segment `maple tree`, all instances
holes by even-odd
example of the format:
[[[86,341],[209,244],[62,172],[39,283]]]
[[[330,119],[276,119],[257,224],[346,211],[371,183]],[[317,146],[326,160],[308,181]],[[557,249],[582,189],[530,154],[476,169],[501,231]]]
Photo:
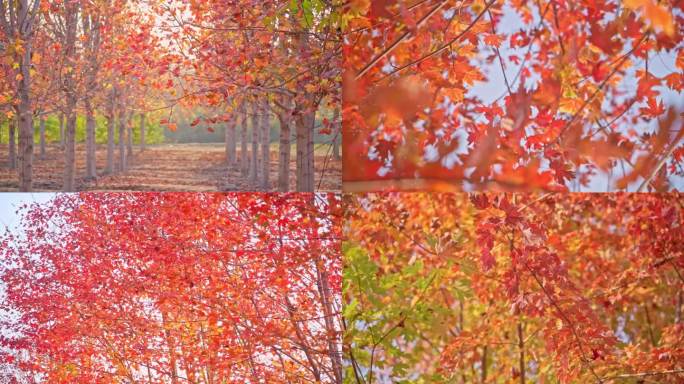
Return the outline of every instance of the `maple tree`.
[[[676,189],[683,173],[682,166],[681,94],[684,74],[683,30],[684,14],[681,2],[645,0],[548,1],[440,0],[415,1],[395,0],[359,0],[346,2],[344,39],[344,189],[349,191],[399,189],[464,190],[662,190]]]
[[[18,190],[33,190],[33,120],[37,122],[41,161],[46,159],[45,119],[60,117],[60,152],[63,159],[63,191],[73,191],[88,183],[97,185],[98,177],[126,174],[134,163],[133,140],[139,138],[141,153],[145,147],[145,126],[151,121],[174,133],[180,125],[177,119],[179,109],[195,114],[184,129],[215,131],[217,123],[225,130],[226,162],[232,170],[238,167],[253,189],[313,191],[321,188],[334,148],[339,153],[339,145],[332,145],[326,154],[316,156],[315,143],[339,142],[339,97],[341,41],[337,32],[339,17],[336,5],[320,0],[263,2],[220,0],[204,2],[180,0],[143,2],[132,0],[98,1],[0,1],[0,49],[3,78],[0,82],[0,108],[5,118],[18,121],[19,129],[8,123],[10,136],[19,133],[18,152],[14,139],[9,140],[9,169],[18,164]],[[277,187],[271,180],[271,119],[278,117],[280,131]],[[106,163],[98,166],[96,139],[98,132],[107,130]],[[296,185],[290,187],[290,143],[293,133],[296,138]],[[84,175],[79,174],[78,129],[85,131]],[[316,169],[314,162],[321,158],[323,171]]]
[[[30,97],[32,46],[36,24],[36,17],[40,4],[40,0],[22,0],[10,2],[2,0],[0,4],[0,28],[2,32],[0,42],[7,57],[12,64],[11,69],[2,71],[3,75],[8,75],[10,92],[15,92],[17,97],[12,97],[14,110],[17,116],[17,125],[19,132],[19,172],[23,189],[30,189],[30,176],[32,171],[33,143],[32,106]],[[10,147],[14,148],[13,140]]]
[[[154,85],[159,92],[163,91],[162,79],[158,78],[157,61],[149,58],[160,57],[159,38],[150,31],[155,22],[150,12],[129,1],[119,0],[111,2],[97,1],[36,1],[0,2],[0,51],[3,55],[2,65],[3,73],[8,75],[4,87],[2,108],[8,119],[18,120],[20,127],[18,159],[14,153],[15,140],[9,140],[10,168],[19,163],[19,189],[26,192],[33,189],[33,163],[34,119],[39,121],[40,160],[45,160],[46,148],[45,121],[48,117],[60,115],[60,145],[63,150],[64,175],[62,190],[71,191],[76,190],[76,127],[79,114],[85,117],[86,146],[85,157],[86,166],[84,181],[92,180],[98,176],[95,161],[96,114],[100,113],[112,117],[104,102],[111,89],[126,85],[127,98],[120,92],[115,100],[121,129],[126,129],[129,116],[136,101],[134,97],[139,88]],[[113,172],[113,133],[109,132],[108,161],[104,174]],[[118,170],[125,171],[124,157],[120,156]],[[129,132],[125,137],[129,142],[133,136],[129,126]],[[142,59],[145,51],[151,56]],[[146,82],[148,76],[155,80]]]
[[[159,5],[159,13],[165,17],[164,31],[177,42],[182,54],[173,70],[176,80],[185,86],[177,101],[182,105],[201,105],[217,109],[218,113],[197,117],[190,125],[226,123],[226,159],[231,166],[239,168],[242,175],[264,190],[269,188],[271,116],[276,115],[279,124],[278,191],[290,190],[289,170],[291,137],[295,132],[296,158],[296,191],[312,191],[317,189],[314,167],[314,134],[330,135],[335,143],[339,134],[338,124],[327,116],[331,110],[339,110],[339,77],[341,42],[336,32],[337,16],[335,5],[325,1],[280,1],[260,2],[257,8],[252,1],[213,0],[204,2],[184,1]],[[239,158],[236,149],[237,136],[241,145]],[[171,115],[167,122],[172,128],[175,124]]]
[[[254,383],[275,382],[304,383],[341,383],[340,318],[341,259],[339,252],[340,197],[332,194],[151,194],[85,193],[57,195],[51,202],[23,207],[22,230],[10,231],[0,239],[0,281],[4,282],[6,301],[2,306],[18,314],[14,319],[0,318],[0,365],[11,366],[15,382],[76,383]]]
[[[461,194],[387,193],[347,196],[343,273],[345,380],[351,383],[394,382],[431,383],[599,383],[636,382],[680,383],[684,377],[684,311],[683,244],[684,202],[680,194]]]

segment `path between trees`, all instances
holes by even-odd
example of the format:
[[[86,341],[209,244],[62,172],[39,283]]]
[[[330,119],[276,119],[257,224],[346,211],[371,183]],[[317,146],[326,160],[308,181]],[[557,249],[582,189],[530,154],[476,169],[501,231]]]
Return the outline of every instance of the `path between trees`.
[[[103,175],[106,161],[106,147],[97,147],[97,166],[99,178],[95,181],[84,180],[85,168],[85,146],[80,143],[77,147],[76,161],[78,190],[169,191],[205,192],[214,191],[252,191],[260,189],[243,176],[238,168],[228,168],[225,160],[224,145],[219,143],[213,144],[166,144],[150,146],[142,153],[136,146],[133,157],[126,172]],[[38,152],[35,156],[34,169],[34,191],[58,191],[62,189],[63,182],[62,178],[64,165],[63,154],[57,145],[48,146],[45,160],[41,160]],[[3,145],[0,152],[0,190],[9,191],[18,191],[19,183],[16,171],[7,168],[7,146]],[[320,190],[339,190],[341,181],[341,162],[329,159]],[[272,150],[270,179],[273,191],[277,180],[277,152]],[[324,168],[326,155],[316,154],[316,185],[318,185]],[[291,185],[295,185],[295,162],[292,158],[291,167]]]

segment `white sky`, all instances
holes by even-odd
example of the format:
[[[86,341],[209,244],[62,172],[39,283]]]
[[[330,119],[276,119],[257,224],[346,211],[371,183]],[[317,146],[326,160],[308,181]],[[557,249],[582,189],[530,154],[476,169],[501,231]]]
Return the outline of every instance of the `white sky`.
[[[4,232],[6,228],[13,230],[17,228],[20,223],[20,217],[16,212],[22,204],[36,202],[47,202],[56,195],[53,193],[0,193],[0,229]]]

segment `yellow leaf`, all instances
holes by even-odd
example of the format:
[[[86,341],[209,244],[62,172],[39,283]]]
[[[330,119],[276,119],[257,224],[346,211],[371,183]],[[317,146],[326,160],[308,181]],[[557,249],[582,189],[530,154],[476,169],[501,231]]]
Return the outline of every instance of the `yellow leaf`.
[[[559,111],[562,112],[572,114],[576,113],[582,105],[582,101],[577,98],[562,98],[559,103]]]
[[[675,28],[671,11],[664,6],[658,4],[653,0],[625,0],[624,3],[625,7],[629,8],[636,11],[636,10],[641,8],[643,12],[643,17],[651,23],[655,27],[665,32],[668,36],[672,36],[675,32]]]

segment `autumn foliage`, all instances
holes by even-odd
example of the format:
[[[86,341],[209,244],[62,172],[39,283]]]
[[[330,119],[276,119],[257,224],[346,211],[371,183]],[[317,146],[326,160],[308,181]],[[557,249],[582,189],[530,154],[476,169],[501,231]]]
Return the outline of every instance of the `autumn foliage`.
[[[343,293],[344,297],[346,380],[351,383],[392,382],[433,383],[651,383],[681,383],[684,378],[684,243],[684,205],[680,195],[609,194],[601,195],[569,194],[403,194],[348,196]]]
[[[60,195],[48,204],[24,207],[23,231],[3,236],[0,258],[1,281],[6,285],[7,305],[18,316],[1,323],[0,344],[11,351],[0,358],[26,379],[11,382],[32,382],[36,377],[45,383],[340,383],[339,319],[341,272],[339,252],[339,198],[333,195],[183,194],[110,194]]]
[[[682,30],[684,14],[681,2],[645,0],[552,1],[544,2],[477,0],[442,0],[428,1],[382,0],[374,1],[351,1],[347,4],[344,55],[344,179],[346,191],[398,189],[459,190],[672,190],[673,176],[682,176],[681,107],[684,66]]]
[[[248,190],[312,192],[321,189],[326,173],[339,158],[341,40],[338,33],[339,13],[336,5],[329,1],[175,0],[170,1],[100,0],[0,0],[0,121],[9,127],[7,165],[12,177],[10,187],[26,192],[45,188],[44,180],[34,180],[34,133],[40,144],[36,164],[44,165],[51,139],[45,136],[45,121],[60,119],[60,160],[63,167],[61,190],[68,192],[97,188],[97,178],[134,173],[133,165],[140,166],[133,149],[137,143],[144,152],[146,126],[164,127],[171,136],[180,126],[186,133],[199,130],[225,133],[225,163],[229,166],[219,190],[236,190],[248,180]],[[85,128],[85,173],[80,170],[77,128]],[[98,165],[96,138],[106,133],[106,166]],[[314,144],[333,144],[327,154],[316,159]],[[271,141],[278,136],[278,156],[271,160]],[[295,164],[296,175],[291,183],[290,160]],[[278,135],[271,135],[274,127],[278,128]],[[85,117],[85,127],[78,122]]]

